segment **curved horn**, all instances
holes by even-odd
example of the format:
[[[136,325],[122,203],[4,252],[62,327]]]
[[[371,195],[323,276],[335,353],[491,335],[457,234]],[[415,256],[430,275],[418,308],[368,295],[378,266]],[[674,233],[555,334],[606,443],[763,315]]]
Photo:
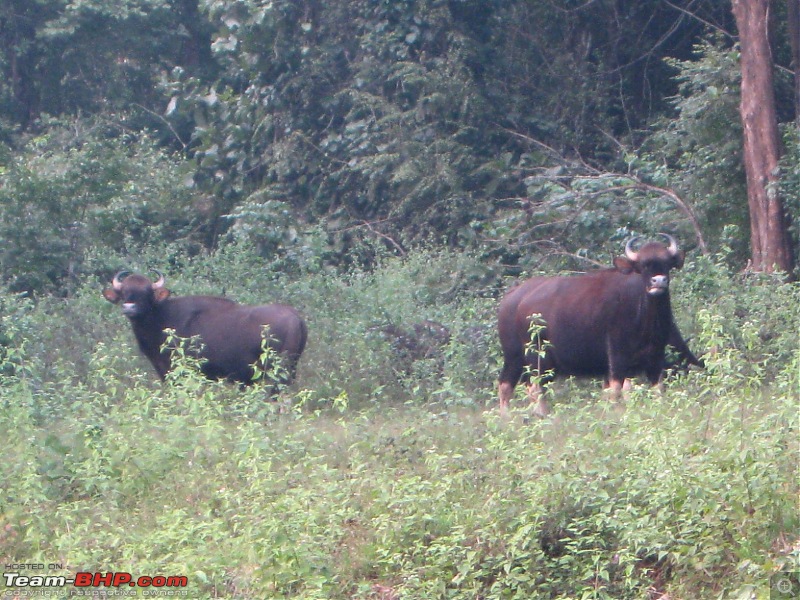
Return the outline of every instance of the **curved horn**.
[[[122,281],[129,273],[129,271],[123,271],[125,270],[119,272],[113,277],[112,282],[112,288],[117,291],[121,290],[122,286]]]
[[[638,252],[634,251],[632,247],[634,242],[638,240],[641,236],[635,236],[628,241],[625,247],[625,254],[628,259],[633,262],[638,262]]]
[[[668,252],[673,256],[677,256],[679,249],[677,242],[671,235],[664,233],[660,233],[660,235],[667,239],[669,243],[668,248]]]
[[[159,271],[155,269],[150,269],[159,277],[152,285],[152,289],[158,289],[163,287],[165,283],[165,278],[163,274]]]

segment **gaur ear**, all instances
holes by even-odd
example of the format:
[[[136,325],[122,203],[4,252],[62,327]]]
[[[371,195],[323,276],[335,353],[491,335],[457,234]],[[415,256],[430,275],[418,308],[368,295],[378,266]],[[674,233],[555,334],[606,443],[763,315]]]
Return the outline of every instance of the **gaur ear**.
[[[112,288],[106,288],[102,293],[104,298],[110,302],[115,304],[120,301],[121,297],[117,291]]]
[[[170,296],[170,291],[167,289],[162,287],[154,290],[154,297],[156,302],[161,302]]]
[[[616,268],[623,273],[628,274],[636,269],[636,264],[630,260],[626,257],[619,256],[614,258],[613,263]]]
[[[681,269],[684,264],[685,258],[685,253],[683,250],[679,250],[674,256],[673,259],[674,269]]]

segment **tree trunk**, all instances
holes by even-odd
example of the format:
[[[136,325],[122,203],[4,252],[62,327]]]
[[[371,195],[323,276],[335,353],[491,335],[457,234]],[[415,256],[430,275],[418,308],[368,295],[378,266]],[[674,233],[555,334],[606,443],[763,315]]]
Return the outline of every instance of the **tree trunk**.
[[[778,189],[779,173],[780,143],[774,94],[773,67],[768,32],[769,0],[733,0],[732,5],[740,39],[742,80],[740,110],[744,133],[744,154],[751,228],[752,270],[771,272],[775,270],[791,271],[792,259],[786,217]]]

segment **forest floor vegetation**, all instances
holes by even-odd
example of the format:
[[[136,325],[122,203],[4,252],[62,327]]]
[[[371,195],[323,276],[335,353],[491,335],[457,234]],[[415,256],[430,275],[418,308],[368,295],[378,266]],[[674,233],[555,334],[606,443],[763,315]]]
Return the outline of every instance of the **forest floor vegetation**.
[[[742,278],[705,259],[691,260],[675,280],[675,312],[692,348],[705,355],[707,369],[669,378],[663,395],[636,385],[622,405],[611,405],[597,381],[559,381],[552,390],[554,413],[547,419],[530,418],[520,389],[508,420],[499,416],[493,391],[500,359],[494,332],[495,297],[505,282],[486,281],[467,255],[421,249],[404,259],[389,258],[373,269],[339,273],[322,270],[291,279],[252,270],[248,256],[237,262],[221,253],[204,262],[188,261],[170,277],[179,293],[226,293],[240,301],[289,300],[308,316],[310,337],[296,382],[271,403],[258,386],[247,390],[202,379],[188,365],[162,385],[136,350],[128,324],[100,296],[102,282],[88,282],[67,300],[0,296],[0,423],[7,436],[0,450],[0,558],[7,564],[63,565],[47,575],[110,571],[187,577],[186,597],[347,599],[510,598],[769,598],[776,575],[800,570],[798,451],[800,360],[796,334],[800,305],[798,285]],[[426,337],[412,326],[426,321],[441,324],[450,335]]]

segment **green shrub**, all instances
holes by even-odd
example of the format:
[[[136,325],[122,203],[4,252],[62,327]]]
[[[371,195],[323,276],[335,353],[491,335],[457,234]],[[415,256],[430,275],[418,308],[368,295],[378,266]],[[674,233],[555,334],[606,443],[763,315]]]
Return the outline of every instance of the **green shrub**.
[[[299,304],[310,318],[310,337],[297,382],[272,403],[263,387],[245,389],[204,379],[190,360],[177,356],[178,369],[162,384],[137,352],[127,320],[100,298],[100,284],[87,282],[68,300],[34,302],[11,293],[0,297],[0,424],[11,434],[0,452],[0,555],[17,562],[50,562],[61,556],[71,569],[186,574],[192,596],[204,598],[556,598],[731,597],[767,593],[770,575],[795,564],[794,540],[800,523],[796,471],[800,350],[786,329],[796,318],[797,286],[758,279],[746,287],[711,261],[691,260],[675,283],[682,328],[705,353],[707,368],[671,381],[664,395],[636,386],[622,407],[609,405],[596,381],[556,383],[553,418],[525,424],[523,408],[504,421],[494,411],[494,381],[498,364],[492,299],[480,277],[452,294],[453,274],[470,273],[471,256],[420,250],[403,259],[387,258],[372,271],[308,273],[297,279],[266,270],[234,276],[256,260],[248,254],[182,258],[182,271],[166,271],[180,292],[225,292],[245,302],[279,299]],[[437,359],[416,359],[399,375],[394,349],[376,328],[426,319],[446,324],[452,335]]]
[[[146,134],[120,136],[111,134],[95,124],[78,121],[51,128],[48,134],[34,139],[0,171],[0,280],[14,290],[63,293],[73,291],[89,269],[111,269],[105,259],[116,253],[139,253],[144,247],[182,240],[185,245],[192,243],[192,228],[196,226],[198,198],[186,181],[191,181],[188,165],[165,152]]]

